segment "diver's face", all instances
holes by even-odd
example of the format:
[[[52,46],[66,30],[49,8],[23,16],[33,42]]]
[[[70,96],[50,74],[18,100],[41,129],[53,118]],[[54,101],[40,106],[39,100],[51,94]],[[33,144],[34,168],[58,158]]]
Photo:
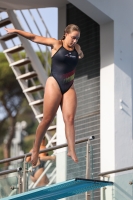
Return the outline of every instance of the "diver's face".
[[[80,32],[76,31],[72,31],[71,33],[66,33],[65,36],[66,36],[65,40],[66,40],[69,47],[71,47],[75,46],[75,45],[78,41],[80,37]]]

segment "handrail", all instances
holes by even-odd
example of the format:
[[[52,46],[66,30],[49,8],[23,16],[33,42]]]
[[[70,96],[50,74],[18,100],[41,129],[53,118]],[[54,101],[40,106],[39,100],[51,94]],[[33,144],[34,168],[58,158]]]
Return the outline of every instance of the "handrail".
[[[21,171],[22,169],[23,168],[19,167],[16,169],[5,170],[1,172],[0,171],[0,175],[4,175],[7,174]]]
[[[0,164],[1,164],[12,161],[28,157],[32,155],[31,153],[28,153],[24,154],[20,156],[9,158],[1,160],[0,159]],[[59,145],[52,147],[39,151],[39,154],[42,153],[58,149],[63,148],[69,146],[67,145],[69,144],[65,143],[61,145]],[[89,140],[92,140],[96,138],[94,136],[90,136],[90,137],[83,138],[75,141],[75,144],[77,144],[85,142]]]
[[[132,170],[133,168],[133,166],[129,167],[128,167],[115,170],[104,172],[99,174],[98,176],[105,176],[111,174],[125,171]]]

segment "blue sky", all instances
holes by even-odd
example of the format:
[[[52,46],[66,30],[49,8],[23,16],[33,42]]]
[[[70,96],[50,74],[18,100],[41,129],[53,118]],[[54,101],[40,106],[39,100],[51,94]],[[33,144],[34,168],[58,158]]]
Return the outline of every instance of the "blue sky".
[[[45,12],[41,12],[43,16],[43,18],[50,33],[52,37],[57,38],[58,21],[58,9],[56,8],[46,8],[42,9],[39,9]]]
[[[56,8],[41,8],[43,9],[39,9],[39,10],[46,25],[52,37],[57,38],[58,22],[58,9]],[[19,12],[17,11],[16,10],[18,17],[18,18],[24,28],[25,31],[28,31],[28,29],[23,21],[23,20]],[[36,29],[33,24],[32,29],[32,33],[38,34],[39,35],[38,31]],[[37,22],[39,27],[43,26],[41,25],[41,21],[39,19]],[[29,19],[25,9],[24,14],[25,12],[25,17]],[[35,50],[36,50],[36,44],[32,43],[34,44],[32,44]],[[4,51],[3,50],[0,44],[0,51]],[[35,18],[37,18],[36,12],[34,15]],[[2,29],[1,31],[3,31]]]

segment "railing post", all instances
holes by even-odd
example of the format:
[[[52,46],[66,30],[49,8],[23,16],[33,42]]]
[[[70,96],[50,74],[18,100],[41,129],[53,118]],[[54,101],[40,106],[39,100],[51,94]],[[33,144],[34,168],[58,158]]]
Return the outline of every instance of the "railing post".
[[[22,193],[22,168],[20,166],[18,169],[17,167],[18,175],[18,185],[19,193]]]
[[[26,192],[27,190],[27,176],[26,172],[27,174],[27,169],[26,156],[24,157],[23,168],[23,192]]]
[[[89,167],[90,161],[90,140],[88,139],[86,146],[86,179],[89,179],[90,177],[90,165]],[[89,192],[86,192],[86,200],[90,200],[91,199],[90,194]]]

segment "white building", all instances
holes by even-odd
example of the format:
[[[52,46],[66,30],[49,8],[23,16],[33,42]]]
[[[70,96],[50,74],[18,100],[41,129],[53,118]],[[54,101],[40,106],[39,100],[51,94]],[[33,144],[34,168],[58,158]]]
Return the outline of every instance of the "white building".
[[[86,57],[78,64],[75,80],[75,86],[78,98],[78,108],[75,121],[76,133],[76,139],[89,136],[94,135],[96,139],[92,142],[93,154],[93,167],[93,171],[91,171],[91,178],[97,179],[99,173],[110,171],[133,166],[133,132],[132,128],[133,116],[133,102],[132,98],[133,92],[133,12],[133,2],[130,0],[77,0],[54,0],[44,1],[40,0],[26,1],[5,0],[5,1],[0,0],[0,5],[1,9],[15,10],[50,7],[58,7],[58,36],[61,38],[66,25],[72,23],[79,25],[81,32],[81,37],[79,42]],[[106,200],[129,200],[133,199],[133,171],[130,170],[119,173],[111,174],[109,179],[115,183],[112,189],[108,188],[102,192],[97,191],[92,195],[92,199],[99,200],[99,199]],[[84,145],[77,146],[77,153],[79,156],[79,164],[77,167],[68,160],[64,160],[64,164],[63,179],[67,179],[73,176],[84,176],[84,170],[85,152]],[[59,113],[57,124],[57,139],[59,144],[58,134],[60,134],[58,127],[58,121],[60,125],[60,118]],[[84,199],[83,194],[76,199]],[[42,76],[39,80],[43,80]],[[41,84],[45,85],[45,81]]]

